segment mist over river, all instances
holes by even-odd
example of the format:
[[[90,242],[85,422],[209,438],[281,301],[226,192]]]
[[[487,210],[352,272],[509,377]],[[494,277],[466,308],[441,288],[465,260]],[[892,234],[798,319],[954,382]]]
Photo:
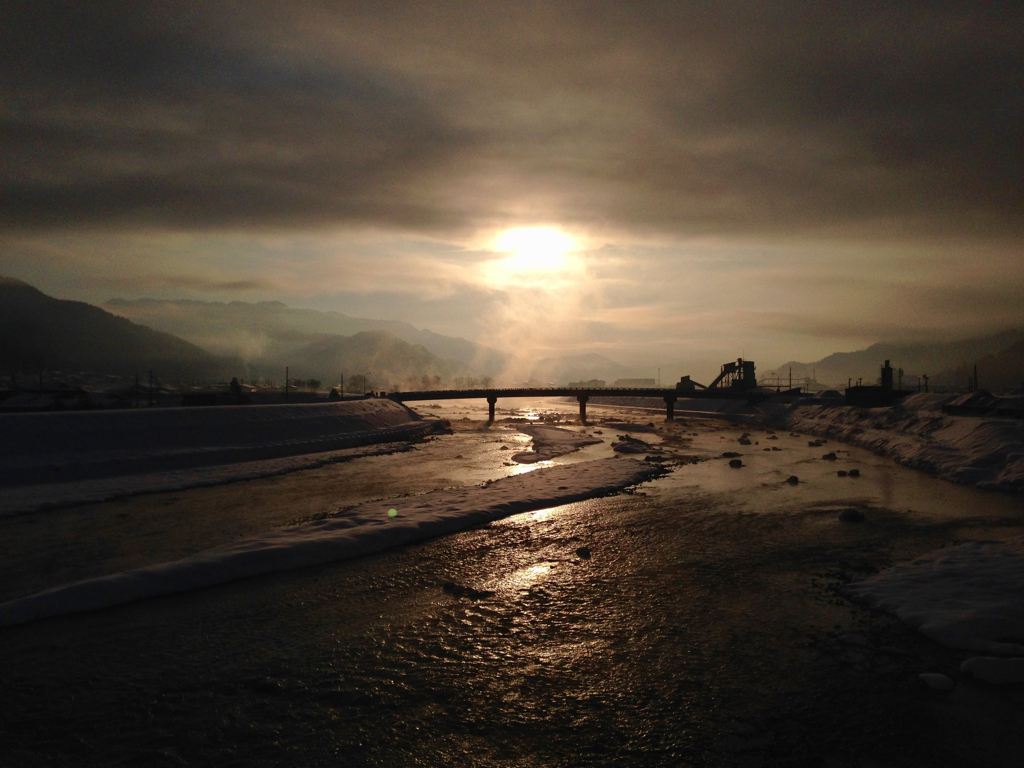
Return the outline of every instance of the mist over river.
[[[1023,686],[986,686],[959,673],[964,654],[940,646],[889,616],[851,603],[835,592],[847,580],[967,539],[1006,539],[1024,533],[1024,498],[940,481],[854,447],[710,419],[684,418],[667,425],[661,412],[590,405],[590,426],[573,425],[577,404],[515,401],[487,428],[485,403],[453,402],[416,409],[451,421],[453,433],[429,437],[392,453],[376,451],[286,474],[0,519],[0,601],[67,583],[183,558],[233,540],[328,516],[368,501],[473,485],[542,467],[612,458],[623,435],[647,442],[668,473],[621,493],[506,517],[483,526],[354,559],[0,629],[0,763],[19,766],[342,765],[973,766],[1014,765],[1024,751]],[[603,441],[548,460],[523,465],[511,459],[532,443],[516,426],[543,419]],[[943,673],[957,681],[952,693],[937,693],[918,683],[923,672]],[[839,521],[839,511],[853,507],[866,518],[856,525]],[[724,452],[740,453],[741,468],[732,468]]]

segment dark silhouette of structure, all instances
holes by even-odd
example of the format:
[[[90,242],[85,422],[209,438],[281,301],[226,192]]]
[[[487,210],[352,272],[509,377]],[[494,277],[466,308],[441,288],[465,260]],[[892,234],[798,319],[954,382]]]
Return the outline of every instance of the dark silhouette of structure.
[[[692,381],[689,376],[683,376],[675,388],[647,387],[560,387],[421,391],[381,394],[399,402],[448,399],[486,399],[489,407],[489,421],[494,422],[496,401],[500,398],[533,397],[575,397],[579,404],[580,421],[586,423],[586,406],[590,398],[602,396],[659,398],[666,403],[666,420],[674,420],[674,405],[679,398],[739,399],[751,402],[758,402],[777,393],[762,390],[756,386],[753,361],[739,361],[725,364],[719,377],[709,386],[705,387]]]
[[[894,389],[894,370],[891,366],[889,360],[885,360],[884,364],[881,369],[880,385],[863,385],[849,386],[845,391],[845,404],[860,407],[889,407],[897,400],[911,393],[901,389]]]

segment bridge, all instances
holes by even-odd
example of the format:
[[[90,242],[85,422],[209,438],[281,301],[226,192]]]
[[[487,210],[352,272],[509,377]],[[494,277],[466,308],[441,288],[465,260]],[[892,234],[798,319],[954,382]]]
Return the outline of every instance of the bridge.
[[[389,393],[385,396],[398,402],[449,399],[486,399],[489,407],[489,422],[495,421],[495,406],[498,398],[545,397],[575,397],[579,404],[580,421],[586,423],[586,405],[590,398],[604,396],[657,398],[666,402],[666,420],[673,420],[675,402],[681,398],[734,399],[757,403],[770,395],[758,389],[728,388],[683,389],[675,388],[601,388],[548,387],[536,388],[477,389],[397,392]]]

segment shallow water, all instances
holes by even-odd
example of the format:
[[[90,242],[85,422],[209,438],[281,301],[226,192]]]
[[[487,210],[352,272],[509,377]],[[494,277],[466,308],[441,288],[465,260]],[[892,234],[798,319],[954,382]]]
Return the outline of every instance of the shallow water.
[[[737,450],[746,466],[735,471],[721,458],[683,466],[636,492],[518,515],[478,529],[358,561],[267,577],[87,615],[52,620],[0,632],[0,673],[5,681],[0,749],[14,764],[137,765],[824,765],[1013,765],[1022,730],[1020,692],[974,689],[958,675],[959,658],[893,621],[851,605],[830,591],[844,568],[884,566],[973,533],[1021,533],[1022,499],[953,486],[837,443],[809,449],[807,439],[751,433],[758,445],[738,446],[739,428],[692,420],[677,430],[699,433],[679,451],[710,457]],[[511,472],[498,440],[524,443],[509,430],[481,432],[472,427],[405,454],[367,460],[374,471],[344,475],[351,464],[193,494],[189,514],[160,514],[169,530],[175,519],[209,523],[196,541],[253,525],[276,524],[378,489],[476,481],[487,472]],[[920,671],[943,671],[959,681],[953,696],[938,699],[915,685]],[[478,601],[452,597],[440,588],[446,580],[495,593]],[[96,531],[117,527],[114,505],[90,511]],[[864,525],[839,524],[835,510],[854,504],[866,513]],[[162,508],[160,496],[136,499],[138,516]],[[835,633],[853,629],[871,640],[865,645],[842,643]],[[237,508],[216,531],[218,510],[236,496]],[[560,461],[598,457],[608,446],[593,446]],[[189,537],[176,530],[166,548],[184,548]],[[837,468],[860,467],[861,478],[838,478]],[[480,414],[453,403],[451,416]],[[841,456],[835,465],[819,458],[833,449]],[[87,549],[92,528],[76,529]],[[802,480],[796,487],[782,482],[792,473]]]

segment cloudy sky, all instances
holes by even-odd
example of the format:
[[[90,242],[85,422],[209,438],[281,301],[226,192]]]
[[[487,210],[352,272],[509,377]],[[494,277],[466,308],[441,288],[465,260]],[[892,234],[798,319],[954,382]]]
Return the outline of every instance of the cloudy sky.
[[[596,350],[624,363],[697,374],[743,354],[765,367],[888,340],[951,338],[1024,325],[1024,7],[1020,3],[690,2],[223,2],[7,2],[0,7],[0,270],[61,297],[101,302],[115,296],[284,301],[288,304],[393,319],[536,356]]]

